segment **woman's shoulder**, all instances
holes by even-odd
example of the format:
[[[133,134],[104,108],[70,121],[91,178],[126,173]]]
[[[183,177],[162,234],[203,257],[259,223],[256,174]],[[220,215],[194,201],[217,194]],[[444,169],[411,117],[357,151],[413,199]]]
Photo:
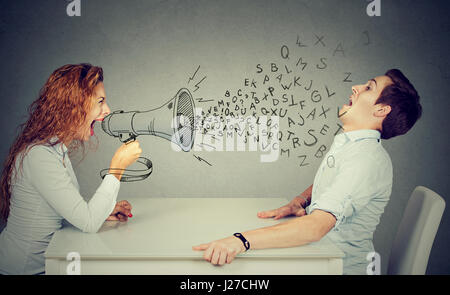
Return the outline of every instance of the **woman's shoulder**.
[[[54,147],[53,147],[49,144],[33,144],[35,145],[30,145],[30,146],[26,148],[24,153],[25,155],[25,157],[32,157],[39,156],[37,157],[44,156],[49,156],[55,154],[55,152]]]
[[[37,144],[31,145],[25,149],[25,150],[22,154],[24,164],[25,163],[31,164],[37,162],[41,162],[47,160],[58,160],[63,157],[65,151],[61,145],[61,144],[54,145],[43,143],[45,144]]]
[[[16,176],[25,177],[30,173],[34,173],[35,170],[42,171],[41,167],[43,163],[47,162],[54,163],[58,162],[58,157],[53,149],[52,145],[44,144],[34,144],[30,145],[17,155],[15,162],[15,168],[12,179],[16,179]],[[16,173],[20,171],[17,175]]]

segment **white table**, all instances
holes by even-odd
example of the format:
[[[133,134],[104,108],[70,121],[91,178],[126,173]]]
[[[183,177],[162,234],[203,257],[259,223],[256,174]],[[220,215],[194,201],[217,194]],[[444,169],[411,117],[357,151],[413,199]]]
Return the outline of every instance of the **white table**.
[[[73,261],[67,259],[68,252],[78,252],[81,258],[80,265],[81,274],[166,274],[170,275],[247,274],[261,275],[302,274],[342,274],[342,258],[344,254],[325,237],[321,241],[307,245],[292,248],[253,250],[240,254],[232,263],[221,266],[215,266],[202,259],[203,252],[193,251],[192,246],[229,236],[234,233],[276,224],[284,220],[261,219],[256,216],[257,212],[276,208],[286,204],[288,200],[275,198],[127,198],[133,207],[133,217],[126,222],[107,221],[96,234],[84,233],[72,226],[66,226],[55,233],[45,254],[46,260],[46,274],[66,274],[67,265]]]

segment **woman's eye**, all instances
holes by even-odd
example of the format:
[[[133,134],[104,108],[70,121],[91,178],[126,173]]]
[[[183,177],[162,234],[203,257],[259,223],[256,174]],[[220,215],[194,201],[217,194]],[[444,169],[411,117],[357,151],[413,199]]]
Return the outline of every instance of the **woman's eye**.
[[[366,90],[370,90],[371,89],[370,86],[366,86]]]

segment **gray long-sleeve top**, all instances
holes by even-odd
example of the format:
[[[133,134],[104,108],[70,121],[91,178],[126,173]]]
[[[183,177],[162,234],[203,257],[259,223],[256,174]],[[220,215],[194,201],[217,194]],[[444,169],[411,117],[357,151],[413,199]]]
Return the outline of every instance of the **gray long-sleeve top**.
[[[59,144],[52,147],[48,145],[38,145],[31,148],[24,158],[22,169],[17,169],[17,175],[12,177],[11,190],[10,211],[6,227],[0,235],[0,274],[37,274],[45,272],[45,261],[44,254],[55,231],[61,228],[63,219],[67,221],[84,232],[96,233],[115,206],[120,184],[116,177],[112,175],[106,175],[100,186],[90,200],[86,202],[79,192],[79,186],[64,144]],[[15,161],[18,168],[19,161]]]

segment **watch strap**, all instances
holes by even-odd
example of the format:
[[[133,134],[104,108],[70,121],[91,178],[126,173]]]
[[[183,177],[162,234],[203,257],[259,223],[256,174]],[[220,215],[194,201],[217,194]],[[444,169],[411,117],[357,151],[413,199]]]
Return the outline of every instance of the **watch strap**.
[[[238,238],[242,241],[246,250],[246,251],[250,249],[250,244],[241,233],[234,233],[233,235]]]

